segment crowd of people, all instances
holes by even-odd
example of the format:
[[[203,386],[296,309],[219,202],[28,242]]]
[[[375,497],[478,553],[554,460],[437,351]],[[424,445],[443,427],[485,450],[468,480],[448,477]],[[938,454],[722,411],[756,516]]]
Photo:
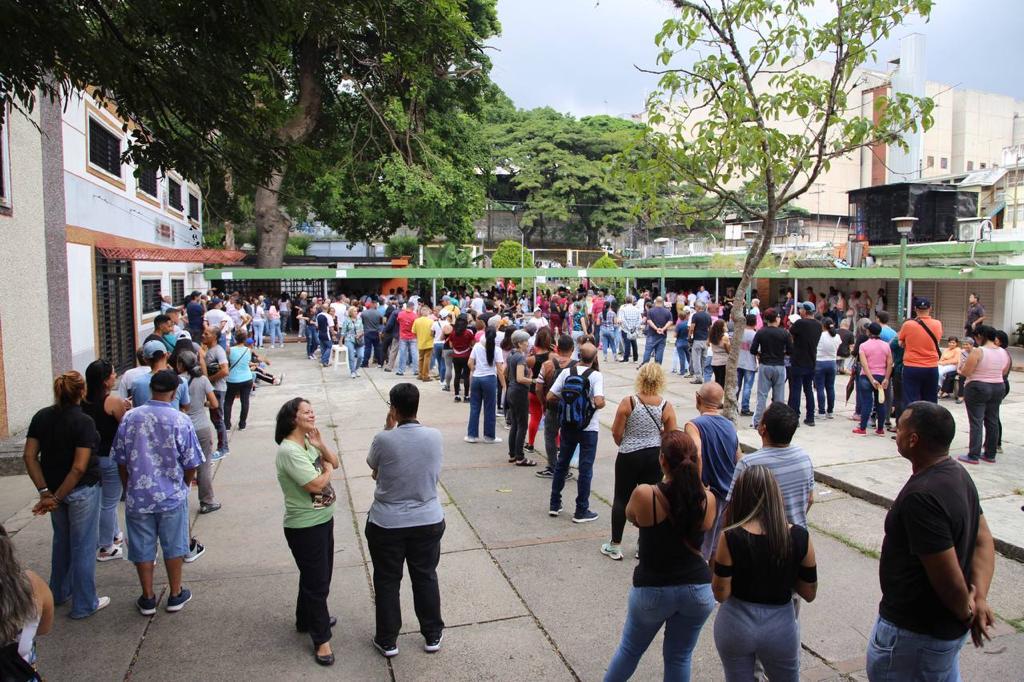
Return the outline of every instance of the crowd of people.
[[[119,377],[109,362],[98,359],[84,373],[66,372],[54,381],[55,403],[35,415],[26,441],[24,462],[41,497],[33,512],[50,515],[54,531],[49,587],[29,573],[16,586],[36,601],[21,604],[19,628],[2,631],[32,665],[31,640],[48,627],[47,603],[71,601],[71,618],[86,618],[111,603],[96,592],[95,563],[125,557],[136,565],[141,591],[135,606],[146,616],[157,612],[154,573],[157,547],[161,548],[169,587],[165,610],[179,611],[193,596],[182,580],[183,564],[199,558],[206,548],[189,533],[187,496],[194,479],[199,486],[200,514],[220,510],[213,488],[213,463],[228,455],[234,401],[241,402],[235,429],[244,430],[256,380],[280,385],[257,348],[283,346],[287,333],[306,339],[305,356],[326,366],[344,347],[351,379],[370,367],[439,384],[455,404],[469,404],[465,443],[499,444],[498,419],[506,425],[508,462],[550,481],[549,517],[561,516],[566,481],[577,478],[572,523],[594,522],[590,491],[605,399],[602,361],[639,364],[634,392],[617,405],[611,430],[617,449],[610,539],[600,553],[620,561],[626,520],[641,530],[623,638],[610,662],[606,680],[628,679],[663,624],[665,678],[686,679],[698,635],[718,600],[713,637],[728,680],[751,679],[757,666],[775,681],[799,678],[799,600],[813,601],[817,585],[816,561],[805,514],[813,501],[813,469],[808,454],[792,443],[803,407],[803,425],[834,417],[836,375],[849,372],[857,400],[855,435],[893,430],[897,448],[915,470],[888,517],[881,561],[883,598],[867,661],[872,680],[904,679],[921,663],[916,647],[930,650],[928,665],[955,671],[959,648],[969,633],[979,646],[994,620],[986,602],[994,552],[973,482],[948,455],[954,428],[951,414],[937,404],[940,396],[966,402],[972,433],[964,463],[994,462],[1000,445],[999,403],[1008,391],[1007,335],[984,324],[984,310],[972,294],[967,340],[950,339],[941,351],[942,327],[926,298],[913,299],[914,316],[897,330],[889,327],[884,297],[831,295],[795,302],[789,291],[779,306],[762,311],[757,298],[743,311],[745,329],[735,334],[733,290],[717,301],[704,288],[661,296],[642,290],[619,301],[606,289],[563,289],[533,297],[509,286],[442,290],[436,302],[416,293],[335,297],[191,294],[183,307],[166,306],[137,354],[139,365]],[[399,586],[407,565],[426,652],[440,651],[444,628],[436,569],[446,523],[436,492],[443,457],[440,431],[418,423],[420,388],[403,381],[391,387],[385,428],[373,441],[367,461],[378,484],[364,531],[373,564],[377,625],[372,644],[387,658],[398,654]],[[317,664],[334,664],[327,599],[332,579],[334,494],[330,475],[341,463],[318,429],[311,403],[296,397],[283,405],[276,416],[277,472],[285,504],[284,535],[300,572],[295,628],[310,635]],[[762,440],[762,449],[743,457],[735,422],[725,416],[727,362],[735,344],[740,346],[735,398]],[[675,408],[664,396],[668,375],[661,365],[670,335],[674,335],[673,371],[700,385],[695,397],[696,417],[680,425]],[[117,507],[124,495],[126,529],[118,528]],[[543,433],[544,466],[533,459]]]

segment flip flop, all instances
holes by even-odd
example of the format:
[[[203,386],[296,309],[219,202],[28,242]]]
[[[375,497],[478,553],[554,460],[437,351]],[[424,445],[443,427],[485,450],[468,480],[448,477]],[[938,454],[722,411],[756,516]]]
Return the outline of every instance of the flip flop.
[[[524,458],[525,459],[517,460],[515,462],[515,466],[526,467],[534,467],[538,465],[536,461]]]

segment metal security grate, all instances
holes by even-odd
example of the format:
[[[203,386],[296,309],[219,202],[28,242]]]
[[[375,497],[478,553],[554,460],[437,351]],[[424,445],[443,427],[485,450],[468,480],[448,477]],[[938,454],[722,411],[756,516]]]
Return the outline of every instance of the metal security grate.
[[[183,210],[181,184],[172,179],[168,179],[168,205],[179,211]]]
[[[121,177],[120,144],[120,139],[95,119],[89,118],[89,161],[94,165],[119,178]]]
[[[155,198],[158,198],[158,182],[156,169],[144,169],[139,170],[138,183],[139,189],[146,194]]]
[[[185,283],[183,279],[171,279],[170,283],[171,289],[171,303],[176,306],[184,305],[185,299]]]
[[[97,321],[99,346],[98,355],[110,361],[119,373],[135,366],[135,329],[131,262],[127,260],[106,258],[99,255],[96,260]]]

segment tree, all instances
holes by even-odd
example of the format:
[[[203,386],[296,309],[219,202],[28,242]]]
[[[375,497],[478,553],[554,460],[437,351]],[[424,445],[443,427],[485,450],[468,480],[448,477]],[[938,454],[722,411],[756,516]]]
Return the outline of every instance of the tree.
[[[682,0],[673,0],[681,15],[665,22],[655,41],[661,48],[659,63],[666,67],[648,104],[648,123],[666,128],[645,138],[649,152],[644,170],[652,183],[691,185],[727,207],[762,220],[762,227],[745,259],[737,292],[742,296],[772,242],[775,221],[784,207],[807,191],[832,162],[875,143],[904,145],[902,134],[931,126],[932,101],[896,92],[876,98],[876,108],[866,116],[859,114],[859,104],[850,98],[862,88],[857,68],[875,57],[875,46],[910,14],[929,15],[932,0],[837,0],[824,22],[813,24],[804,13],[825,8],[813,0],[724,0],[719,4]],[[735,415],[736,369],[740,344],[733,344],[727,367],[726,391],[727,414]],[[757,207],[748,203],[733,181],[739,178],[756,185],[764,203]],[[673,66],[676,54],[698,46],[701,54],[691,66]],[[830,61],[827,78],[815,77],[805,66],[820,57]],[[786,117],[798,117],[806,123],[802,132],[790,133],[778,122]],[[737,337],[744,332],[744,306],[735,305],[732,316]]]
[[[141,164],[178,170],[224,197],[224,222],[231,226],[239,196],[252,196],[252,217],[259,235],[259,266],[279,266],[293,216],[317,211],[319,202],[348,235],[386,237],[404,223],[428,235],[450,229],[462,236],[483,204],[483,192],[462,140],[490,68],[481,41],[499,30],[494,0],[214,0],[196,4],[174,0],[11,0],[4,22],[4,63],[0,64],[0,97],[4,103],[32,108],[37,93],[59,99],[88,86],[100,100],[108,102],[133,130],[126,155]],[[343,193],[355,196],[353,202],[330,201]]]
[[[533,268],[535,267],[532,253],[528,249],[524,249],[520,242],[512,240],[506,240],[501,242],[491,257],[491,266],[494,268]]]

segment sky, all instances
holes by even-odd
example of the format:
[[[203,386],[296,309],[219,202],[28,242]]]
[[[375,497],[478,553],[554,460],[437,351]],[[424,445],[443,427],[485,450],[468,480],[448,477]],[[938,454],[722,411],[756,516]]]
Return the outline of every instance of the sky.
[[[664,21],[676,12],[668,0],[497,0],[503,35],[487,40],[493,62],[492,78],[520,108],[549,107],[578,116],[601,114],[624,116],[642,111],[647,94],[656,86],[657,77],[638,71],[634,65],[653,69],[657,50],[653,39]],[[879,50],[879,60],[884,62],[898,54],[898,38],[916,31],[925,35],[927,79],[963,88],[1006,94],[1024,101],[1024,54],[1019,49],[1022,0],[937,0],[929,22],[906,21]]]

